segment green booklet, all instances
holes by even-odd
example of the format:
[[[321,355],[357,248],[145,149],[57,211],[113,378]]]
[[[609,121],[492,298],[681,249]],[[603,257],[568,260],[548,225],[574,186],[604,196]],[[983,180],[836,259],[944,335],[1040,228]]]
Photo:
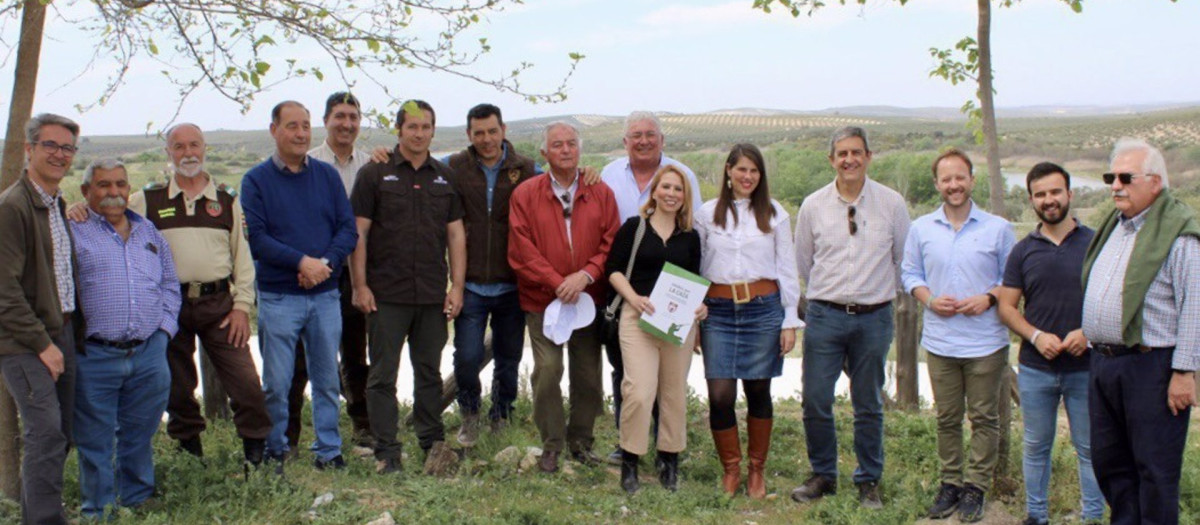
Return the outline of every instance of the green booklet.
[[[668,262],[665,265],[649,297],[654,307],[654,314],[643,313],[639,320],[639,328],[674,345],[681,345],[689,336],[695,325],[695,312],[703,302],[711,282],[703,277]]]

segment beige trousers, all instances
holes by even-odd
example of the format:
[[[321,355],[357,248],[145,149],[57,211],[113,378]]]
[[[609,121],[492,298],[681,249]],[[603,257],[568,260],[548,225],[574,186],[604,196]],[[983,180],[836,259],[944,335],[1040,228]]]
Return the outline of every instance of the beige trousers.
[[[695,325],[681,347],[673,345],[651,335],[639,328],[637,323],[639,315],[633,307],[625,303],[621,310],[619,337],[625,375],[621,385],[623,400],[621,408],[620,433],[620,447],[626,451],[640,455],[647,454],[652,412],[657,398],[659,409],[659,422],[656,448],[663,452],[680,452],[686,448],[687,375],[692,361],[692,350],[698,329]]]

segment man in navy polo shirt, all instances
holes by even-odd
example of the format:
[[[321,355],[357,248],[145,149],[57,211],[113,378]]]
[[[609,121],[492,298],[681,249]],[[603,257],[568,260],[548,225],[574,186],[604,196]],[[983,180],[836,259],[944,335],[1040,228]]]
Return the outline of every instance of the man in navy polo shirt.
[[[1027,525],[1049,524],[1047,496],[1050,477],[1050,456],[1056,432],[1059,400],[1063,400],[1070,423],[1071,437],[1079,462],[1082,516],[1085,522],[1103,519],[1104,502],[1091,463],[1088,390],[1089,366],[1088,344],[1082,333],[1083,292],[1080,283],[1084,257],[1095,232],[1069,215],[1071,197],[1069,173],[1057,164],[1043,162],[1034,166],[1027,176],[1027,191],[1040,222],[1037,228],[1015,246],[1008,260],[999,294],[998,312],[1005,325],[1022,338],[1018,382],[1025,425],[1023,465],[1026,489]],[[1017,307],[1022,295],[1025,299],[1024,315]]]

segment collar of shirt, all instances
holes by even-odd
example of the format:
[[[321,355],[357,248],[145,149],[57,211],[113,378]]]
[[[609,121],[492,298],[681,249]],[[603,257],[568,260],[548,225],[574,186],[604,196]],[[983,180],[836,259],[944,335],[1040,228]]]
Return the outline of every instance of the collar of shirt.
[[[831,192],[836,200],[847,205],[860,206],[864,200],[869,200],[868,196],[869,196],[871,185],[870,179],[865,178],[863,186],[858,195],[853,201],[846,200],[841,194],[838,188],[836,179],[832,184]]]
[[[436,161],[431,153],[427,152],[425,160],[420,166],[413,165],[407,158],[402,155],[398,145],[393,150],[394,156],[393,154],[392,164],[398,167],[407,164],[413,168],[414,172],[418,172],[424,168],[428,167],[432,167],[432,163]]]
[[[964,229],[968,223],[980,221],[984,219],[983,212],[973,200],[969,201],[971,208],[967,219],[963,224]],[[943,204],[936,210],[934,219],[935,221],[952,227],[952,224],[946,215],[945,210],[945,205]]]
[[[577,195],[579,176],[577,173],[572,183],[566,187],[562,186],[555,177],[553,173],[549,173],[548,175],[550,179],[552,191],[554,192],[555,199],[560,201],[565,207],[572,203]],[[571,202],[562,201],[561,196],[565,192],[570,196]]]
[[[217,199],[216,186],[215,182],[206,174],[200,174],[199,176],[203,176],[207,179],[207,183],[203,190],[197,197],[202,196],[209,200],[215,201]],[[168,186],[168,198],[174,198],[183,192],[183,188],[177,184],[177,176],[172,176],[169,181]]]
[[[1042,228],[1045,223],[1039,222],[1033,231],[1031,231],[1029,235],[1031,238],[1046,242],[1054,243],[1042,233]],[[1064,243],[1075,234],[1080,231],[1081,225],[1077,218],[1073,217],[1069,218],[1074,221],[1074,225],[1070,231],[1064,236],[1062,242]]]
[[[55,206],[62,194],[61,187],[52,195],[35,182],[31,180],[31,184],[42,201],[46,206],[52,208]]]
[[[484,171],[485,173],[496,174],[504,164],[507,158],[508,149],[506,144],[502,143],[501,148],[502,152],[501,156],[493,166],[489,166],[483,162],[483,160],[479,158],[473,145],[471,147],[472,155],[477,161],[479,165]]]
[[[1119,217],[1119,223],[1121,227],[1125,228],[1126,233],[1133,233],[1139,231],[1146,221],[1147,213],[1149,211],[1149,207],[1132,218],[1127,218],[1123,213]]]
[[[107,231],[114,233],[117,231],[111,224],[103,215],[97,213],[88,207],[88,221],[102,228],[107,228]],[[130,223],[130,237],[132,238],[134,231],[140,229],[143,219],[140,215],[126,208],[124,213],[127,219]]]
[[[352,148],[351,153],[344,163],[342,161],[329,145],[327,141],[322,141],[320,146],[318,146],[314,152],[318,152],[323,153],[326,158],[333,159],[330,163],[337,167],[341,168],[352,165],[356,162],[358,156],[366,154],[356,148]]]
[[[276,168],[286,173],[296,174],[299,172],[293,172],[288,168],[280,155],[276,151],[271,155],[271,159]],[[304,171],[309,166],[307,153],[303,159],[301,165],[301,171]]]

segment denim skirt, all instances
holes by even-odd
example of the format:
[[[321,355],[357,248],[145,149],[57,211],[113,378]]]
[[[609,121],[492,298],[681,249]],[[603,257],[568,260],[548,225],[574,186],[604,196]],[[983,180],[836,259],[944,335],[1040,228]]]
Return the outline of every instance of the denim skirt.
[[[748,303],[736,304],[730,299],[707,298],[708,317],[702,324],[702,344],[706,379],[765,379],[781,376],[783,367],[783,358],[780,354],[779,342],[784,313],[778,292],[753,298]]]

